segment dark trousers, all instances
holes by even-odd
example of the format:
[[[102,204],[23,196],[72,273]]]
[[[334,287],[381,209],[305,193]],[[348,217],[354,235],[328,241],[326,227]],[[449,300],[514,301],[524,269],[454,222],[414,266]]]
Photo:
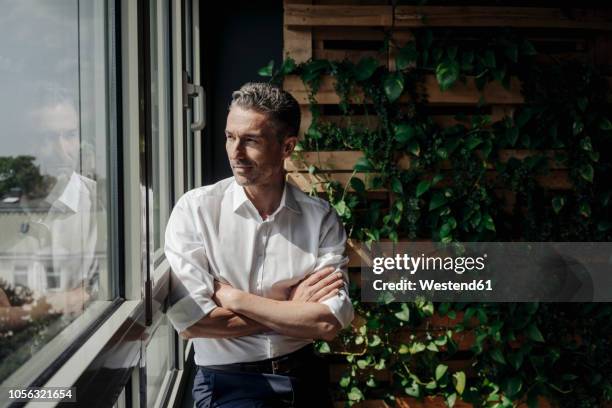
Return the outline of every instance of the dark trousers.
[[[232,372],[217,370],[199,366],[196,373],[193,390],[194,401],[197,408],[307,408],[329,408],[333,406],[328,390],[329,382],[328,366],[324,360],[314,354],[310,358],[284,375],[275,374],[243,372]]]

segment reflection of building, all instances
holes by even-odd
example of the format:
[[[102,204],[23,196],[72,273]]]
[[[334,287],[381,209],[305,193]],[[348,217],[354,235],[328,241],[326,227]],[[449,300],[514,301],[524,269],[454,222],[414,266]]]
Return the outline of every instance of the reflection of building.
[[[105,235],[106,219],[105,210],[96,202],[96,182],[74,173],[69,177],[59,178],[48,197],[42,200],[0,204],[0,229],[4,232],[0,237],[0,277],[12,285],[22,285],[31,289],[38,295],[50,290],[69,290],[85,283],[86,288],[92,286],[99,270],[105,270],[107,254]]]

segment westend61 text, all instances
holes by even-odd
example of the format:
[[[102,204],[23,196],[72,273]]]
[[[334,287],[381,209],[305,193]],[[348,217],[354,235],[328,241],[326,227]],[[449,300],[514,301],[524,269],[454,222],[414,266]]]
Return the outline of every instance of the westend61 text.
[[[416,281],[410,281],[406,279],[403,279],[398,282],[385,282],[381,280],[377,280],[373,281],[373,289],[379,291],[383,290],[396,291],[417,291],[415,290],[427,291],[492,291],[492,280],[473,280],[469,282],[454,282],[450,281],[444,282],[437,282],[433,280],[418,280],[418,287]]]

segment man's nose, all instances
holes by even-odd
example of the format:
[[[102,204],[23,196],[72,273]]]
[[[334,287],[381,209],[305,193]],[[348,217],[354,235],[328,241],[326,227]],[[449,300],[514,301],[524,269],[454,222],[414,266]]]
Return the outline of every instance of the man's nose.
[[[230,145],[230,159],[234,160],[239,159],[244,157],[244,145],[238,140],[234,140]]]

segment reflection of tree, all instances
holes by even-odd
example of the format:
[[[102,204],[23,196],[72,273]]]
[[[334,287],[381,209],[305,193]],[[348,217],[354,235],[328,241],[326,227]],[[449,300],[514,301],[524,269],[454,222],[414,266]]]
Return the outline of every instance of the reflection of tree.
[[[61,317],[61,313],[50,313],[48,304],[41,300],[35,301],[31,290],[20,285],[13,287],[0,278],[0,382],[2,381],[20,367],[31,355],[34,349],[39,348],[55,335],[57,330],[49,330],[49,325]],[[21,324],[14,324],[11,314],[17,314]],[[29,309],[26,315],[25,307]],[[12,327],[3,327],[8,325]]]
[[[39,166],[34,165],[35,157],[27,155],[0,157],[0,196],[6,194],[13,188],[19,188],[23,194],[33,198],[37,198],[46,196],[50,187],[55,183],[55,179],[51,176],[45,175],[41,175]]]

